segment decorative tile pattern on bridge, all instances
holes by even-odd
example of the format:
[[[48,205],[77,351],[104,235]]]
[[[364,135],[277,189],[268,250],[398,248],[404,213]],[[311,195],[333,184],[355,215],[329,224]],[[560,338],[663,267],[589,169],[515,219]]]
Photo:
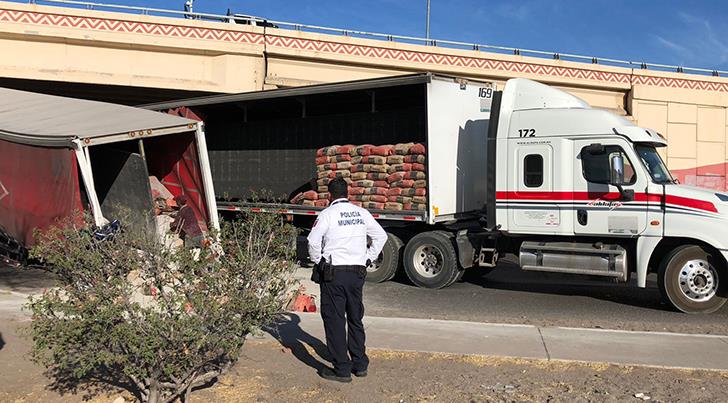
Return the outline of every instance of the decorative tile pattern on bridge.
[[[403,61],[452,67],[463,67],[567,78],[626,84],[703,90],[718,92],[728,92],[728,83],[693,79],[671,78],[639,75],[590,69],[498,60],[481,57],[474,57],[395,49],[391,48],[340,43],[329,41],[295,38],[277,35],[250,33],[233,30],[131,21],[106,18],[84,17],[59,14],[0,9],[0,22],[18,23],[65,27],[112,32],[133,33],[191,39],[198,39],[275,46],[290,49],[302,50]]]
[[[231,30],[191,27],[176,25],[117,20],[111,19],[71,16],[58,14],[52,14],[0,9],[0,22],[9,22],[85,29],[101,31],[145,34],[190,39],[202,39],[231,42],[261,44],[265,41],[262,34],[250,33]]]

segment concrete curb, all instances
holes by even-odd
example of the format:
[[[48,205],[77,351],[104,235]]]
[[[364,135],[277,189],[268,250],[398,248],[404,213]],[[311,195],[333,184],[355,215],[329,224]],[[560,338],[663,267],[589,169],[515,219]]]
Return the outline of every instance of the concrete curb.
[[[537,327],[538,326],[403,318],[364,317],[367,334],[367,346],[371,349],[528,359],[561,362],[595,363],[690,370],[728,371],[728,336],[680,334],[657,332],[634,332],[617,330]],[[315,313],[290,313],[277,327],[278,337],[268,336],[290,347],[307,345],[318,351],[325,351],[323,329],[320,316]]]
[[[694,370],[707,370],[728,371],[728,335],[713,335],[557,327],[540,327],[532,325],[487,323],[451,320],[380,317],[364,317],[367,334],[367,346],[373,349],[542,360],[560,362],[604,363],[622,365]],[[279,332],[278,340],[287,346],[306,345],[325,353],[324,334],[320,315],[316,313],[288,313],[283,321],[264,338],[276,340],[270,333]],[[22,317],[28,316],[19,310],[27,301],[28,294],[10,290],[0,289],[0,311],[11,311]],[[305,269],[297,271],[296,278],[307,288],[307,292],[317,296],[319,287],[308,280],[309,273]]]
[[[28,294],[14,291],[10,290],[0,289],[0,295],[10,295],[19,297],[26,298],[30,297],[32,294]]]

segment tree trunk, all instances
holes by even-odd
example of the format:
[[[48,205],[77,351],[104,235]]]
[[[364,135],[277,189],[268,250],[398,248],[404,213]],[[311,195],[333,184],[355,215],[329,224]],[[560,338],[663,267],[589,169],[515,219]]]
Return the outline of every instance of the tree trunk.
[[[161,395],[161,389],[156,381],[152,381],[152,382],[149,387],[146,402],[144,403],[159,403]]]
[[[183,403],[189,403],[189,399],[191,392],[192,388],[192,384],[190,384],[186,389],[184,392],[182,400]]]

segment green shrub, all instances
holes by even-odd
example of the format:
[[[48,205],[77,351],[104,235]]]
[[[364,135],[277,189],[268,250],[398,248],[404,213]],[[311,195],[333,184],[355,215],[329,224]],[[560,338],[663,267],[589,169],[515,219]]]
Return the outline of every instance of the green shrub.
[[[78,228],[79,219],[68,219],[38,236],[39,243],[31,251],[32,257],[40,260],[61,279],[61,285],[31,300],[28,306],[32,313],[31,335],[33,340],[32,358],[47,367],[55,389],[64,392],[82,390],[90,397],[115,386],[127,388],[145,402],[171,402],[178,398],[186,400],[192,388],[213,382],[237,360],[246,337],[251,332],[274,321],[286,304],[293,281],[296,230],[275,216],[255,214],[238,221],[224,223],[218,237],[220,247],[204,249],[198,253],[163,246],[155,237],[126,227],[111,240],[97,241],[91,232]]]

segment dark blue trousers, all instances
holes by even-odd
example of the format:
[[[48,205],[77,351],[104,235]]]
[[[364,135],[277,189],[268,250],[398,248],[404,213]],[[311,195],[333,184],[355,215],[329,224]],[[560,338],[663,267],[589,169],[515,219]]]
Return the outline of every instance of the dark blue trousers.
[[[352,371],[362,371],[368,368],[369,360],[365,351],[365,333],[362,321],[364,313],[364,308],[362,299],[364,280],[358,273],[350,271],[336,271],[332,282],[320,283],[321,295],[321,315],[323,320],[327,344],[336,376],[350,376]]]

